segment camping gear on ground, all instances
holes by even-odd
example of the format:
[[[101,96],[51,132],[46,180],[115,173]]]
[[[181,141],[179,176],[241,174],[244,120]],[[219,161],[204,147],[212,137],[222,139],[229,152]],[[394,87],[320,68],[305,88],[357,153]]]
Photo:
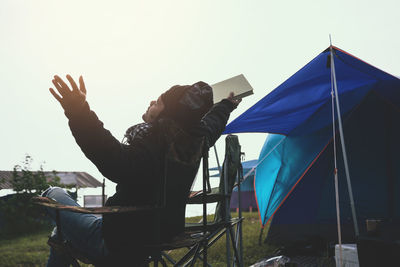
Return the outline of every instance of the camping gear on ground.
[[[336,266],[339,267],[343,266],[350,267],[360,267],[359,263],[357,251],[357,245],[355,244],[342,244],[342,264],[340,264],[340,256],[339,258],[340,253],[340,249],[339,245],[335,245],[335,256]]]
[[[265,259],[250,266],[251,267],[285,267],[288,262],[289,264],[290,260],[291,259],[285,256],[281,255],[280,256],[276,256],[268,259]]]
[[[267,242],[284,245],[320,238],[329,243],[338,243],[338,234],[336,216],[334,173],[337,171],[339,181],[338,185],[341,229],[343,242],[355,243],[355,227],[359,228],[361,234],[366,232],[364,221],[368,218],[376,218],[384,222],[393,235],[400,236],[400,200],[399,195],[400,167],[397,163],[400,159],[400,140],[396,137],[400,136],[400,79],[376,68],[336,47],[330,47],[320,54],[291,77],[233,121],[226,128],[226,133],[254,132],[264,132],[273,133],[268,136],[260,155],[256,171],[255,188],[262,225],[271,222],[267,238]],[[340,102],[340,114],[343,121],[343,130],[348,159],[356,216],[352,211],[348,185],[346,179],[343,157],[342,141],[333,129],[332,119],[337,123],[337,106],[333,104],[332,90],[335,80]],[[332,78],[331,49],[335,64],[336,80]],[[334,166],[334,149],[337,149],[337,170]],[[337,145],[333,147],[334,133]],[[354,216],[358,221],[353,224]]]
[[[333,258],[322,257],[314,256],[295,256],[279,255],[277,256],[270,256],[265,258],[250,266],[251,267],[334,267],[335,265]]]

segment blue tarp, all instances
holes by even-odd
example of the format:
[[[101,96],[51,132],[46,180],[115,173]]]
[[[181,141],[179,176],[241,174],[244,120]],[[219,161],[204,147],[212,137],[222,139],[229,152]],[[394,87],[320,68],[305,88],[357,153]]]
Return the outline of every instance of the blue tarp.
[[[327,49],[283,83],[230,123],[226,128],[225,133],[262,132],[274,133],[287,135],[294,129],[302,124],[313,115],[326,103],[331,101],[331,72],[329,66],[329,50]],[[373,89],[377,90],[380,94],[396,105],[400,107],[400,95],[392,88],[398,88],[399,83],[399,79],[370,65],[339,49],[335,48],[335,60],[337,83],[339,94],[341,99],[346,100],[340,96],[347,93],[346,104],[342,102],[342,113],[346,112],[354,106],[358,104],[364,95],[369,91]],[[331,122],[331,114],[325,114],[325,116],[312,127],[318,128],[322,128]]]
[[[272,223],[301,224],[306,227],[301,232],[311,231],[326,223],[335,224],[333,185],[332,118],[330,52],[328,48],[287,80],[228,125],[224,133],[259,132],[266,132],[270,133],[261,151],[255,179],[255,188],[262,224],[266,224],[269,219],[274,218]],[[393,197],[393,192],[388,192],[388,183],[400,184],[400,169],[389,163],[400,159],[396,152],[400,150],[400,143],[392,138],[386,149],[382,149],[382,141],[389,135],[395,137],[400,128],[391,126],[394,122],[399,122],[400,94],[400,80],[395,77],[372,66],[340,49],[334,47],[334,58],[341,113],[345,125],[345,136],[349,151],[349,161],[357,210],[361,212],[360,219],[375,215],[384,218],[396,215],[391,212],[379,212],[387,206],[400,206],[400,198]],[[343,170],[341,154],[338,155],[342,201],[341,206],[344,213],[343,223],[351,223],[347,189]],[[367,198],[371,194],[376,194],[375,198]],[[365,186],[365,181],[371,184],[369,188]],[[390,202],[386,195],[392,195]],[[391,117],[391,122],[387,122],[387,117]],[[368,166],[370,170],[366,171],[364,166]]]

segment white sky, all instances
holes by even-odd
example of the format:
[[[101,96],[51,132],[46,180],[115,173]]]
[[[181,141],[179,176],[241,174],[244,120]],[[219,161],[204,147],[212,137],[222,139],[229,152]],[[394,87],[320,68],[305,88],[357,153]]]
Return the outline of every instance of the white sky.
[[[190,84],[201,80],[212,84],[243,72],[255,90],[255,94],[244,99],[239,108],[231,114],[231,119],[235,118],[329,46],[329,34],[332,34],[333,44],[381,69],[398,76],[400,72],[400,61],[397,55],[400,45],[398,23],[400,2],[384,0],[378,1],[260,1],[252,0],[208,1],[171,0],[167,1],[72,1],[38,0],[32,1],[0,0],[0,116],[0,170],[11,170],[15,164],[19,164],[28,152],[35,160],[34,170],[44,160],[46,170],[71,171],[85,171],[102,180],[101,174],[83,155],[71,135],[61,108],[48,91],[54,74],[84,76],[88,93],[88,102],[108,129],[120,140],[128,127],[139,122],[150,101],[174,84]],[[241,134],[239,137],[248,159],[256,159],[265,139],[265,134]],[[224,142],[222,137],[217,144],[221,159]],[[210,166],[215,166],[212,152]]]

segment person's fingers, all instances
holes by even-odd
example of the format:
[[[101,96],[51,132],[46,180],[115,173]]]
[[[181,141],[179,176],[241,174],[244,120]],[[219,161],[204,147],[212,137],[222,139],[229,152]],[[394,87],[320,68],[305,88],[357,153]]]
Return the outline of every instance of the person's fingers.
[[[235,100],[234,95],[234,93],[232,92],[230,92],[228,97],[227,99],[236,106],[238,106],[238,104],[243,100],[240,98],[236,98]]]
[[[54,90],[53,88],[49,88],[50,93],[52,94],[57,101],[61,103],[62,99]]]
[[[62,88],[60,84],[54,79],[53,78],[52,82],[55,87],[59,93],[63,96],[68,93],[64,88]]]
[[[56,87],[56,88],[63,97],[66,95],[68,95],[71,91],[68,85],[57,75],[55,75],[54,78],[53,83]]]
[[[66,76],[66,77],[70,83],[73,90],[73,91],[78,92],[79,90],[78,86],[77,85],[71,76],[69,74],[67,75]]]
[[[82,92],[83,93],[86,95],[87,91],[86,90],[84,81],[82,76],[80,76],[79,79],[80,89]]]
[[[55,75],[54,78],[61,86],[62,87],[68,89],[70,89],[68,85],[57,75]]]

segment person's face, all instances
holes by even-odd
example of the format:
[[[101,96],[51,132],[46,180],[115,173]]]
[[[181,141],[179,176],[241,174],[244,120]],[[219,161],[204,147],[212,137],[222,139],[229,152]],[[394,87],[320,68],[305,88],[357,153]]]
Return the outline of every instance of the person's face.
[[[162,101],[161,96],[156,100],[158,101],[151,101],[149,106],[147,110],[143,115],[142,118],[146,123],[150,123],[156,120],[159,115],[164,109],[164,104]]]

